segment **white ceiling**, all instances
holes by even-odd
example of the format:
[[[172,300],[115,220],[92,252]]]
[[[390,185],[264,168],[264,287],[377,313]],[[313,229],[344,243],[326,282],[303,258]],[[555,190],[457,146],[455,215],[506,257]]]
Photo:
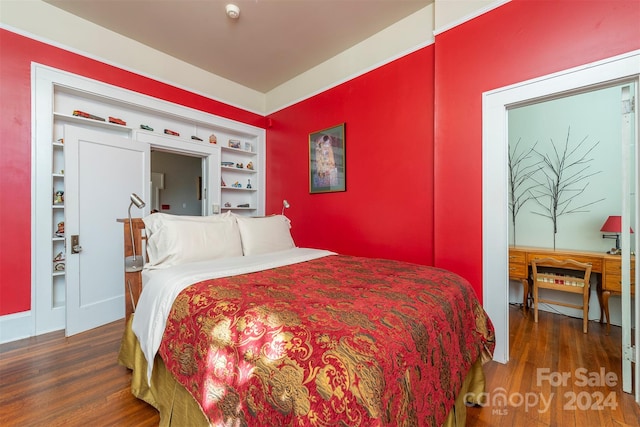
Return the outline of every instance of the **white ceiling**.
[[[434,0],[175,0],[44,0],[52,5],[207,71],[263,93],[268,91],[362,41],[407,16],[431,4]],[[240,7],[239,20],[232,20],[226,16],[225,7],[230,1]]]

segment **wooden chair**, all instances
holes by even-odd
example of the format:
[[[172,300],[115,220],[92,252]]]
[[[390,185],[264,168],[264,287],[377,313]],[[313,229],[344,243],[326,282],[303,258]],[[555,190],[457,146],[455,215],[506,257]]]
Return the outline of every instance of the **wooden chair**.
[[[532,273],[534,308],[534,317],[536,324],[538,321],[538,303],[547,303],[569,307],[583,310],[583,332],[587,334],[588,324],[588,309],[589,303],[591,264],[581,263],[571,259],[559,260],[551,258],[546,258],[542,259],[535,259],[531,261]],[[562,302],[544,299],[539,298],[539,289],[548,289],[575,294],[583,294],[583,299],[582,305]],[[539,271],[539,267],[544,267],[543,271]],[[554,270],[548,270],[545,268],[551,268]]]

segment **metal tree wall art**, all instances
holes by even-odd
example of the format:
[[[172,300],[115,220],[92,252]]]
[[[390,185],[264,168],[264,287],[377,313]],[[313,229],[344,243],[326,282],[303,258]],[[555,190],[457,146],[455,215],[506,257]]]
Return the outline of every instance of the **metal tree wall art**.
[[[543,154],[534,149],[535,153],[540,157],[542,164],[541,172],[543,176],[539,179],[535,176],[530,177],[539,185],[531,190],[531,196],[539,208],[540,212],[532,211],[532,213],[549,218],[553,224],[553,248],[556,249],[556,236],[558,229],[558,219],[561,215],[583,212],[588,212],[585,208],[599,202],[603,199],[582,203],[579,198],[585,191],[589,183],[587,179],[601,172],[589,172],[593,158],[587,158],[594,148],[598,145],[599,141],[588,148],[584,146],[588,137],[586,135],[575,147],[570,147],[570,128],[569,126],[563,149],[559,152],[552,138],[551,143],[553,150],[552,154]]]
[[[538,160],[532,163],[531,160],[534,156],[537,143],[524,152],[519,152],[521,138],[519,138],[515,146],[509,145],[508,161],[509,173],[509,208],[513,230],[513,245],[516,245],[516,219],[520,210],[532,197],[532,190],[539,184],[530,179],[533,175],[541,169],[542,160]]]

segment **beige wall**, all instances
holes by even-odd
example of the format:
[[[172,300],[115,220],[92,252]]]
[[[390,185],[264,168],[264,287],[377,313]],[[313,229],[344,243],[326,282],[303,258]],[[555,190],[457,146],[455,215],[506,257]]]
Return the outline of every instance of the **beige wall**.
[[[511,0],[435,0],[435,8],[436,12],[435,17],[434,26],[436,33],[438,33],[462,23],[474,17],[486,12],[503,4]]]

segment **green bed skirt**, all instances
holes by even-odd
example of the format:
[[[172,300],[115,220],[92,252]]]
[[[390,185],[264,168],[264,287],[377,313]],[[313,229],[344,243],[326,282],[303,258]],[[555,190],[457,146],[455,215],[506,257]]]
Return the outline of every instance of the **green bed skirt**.
[[[151,380],[152,386],[147,385],[147,363],[136,337],[131,329],[132,315],[127,322],[122,341],[118,359],[120,364],[132,370],[131,392],[134,396],[150,404],[160,412],[160,427],[177,426],[209,426],[210,424],[199,405],[186,389],[177,382],[166,368],[160,357],[156,356]],[[465,380],[446,421],[443,426],[448,427],[465,426],[467,404],[476,404],[481,396],[485,389],[485,378],[480,357],[473,365]]]

